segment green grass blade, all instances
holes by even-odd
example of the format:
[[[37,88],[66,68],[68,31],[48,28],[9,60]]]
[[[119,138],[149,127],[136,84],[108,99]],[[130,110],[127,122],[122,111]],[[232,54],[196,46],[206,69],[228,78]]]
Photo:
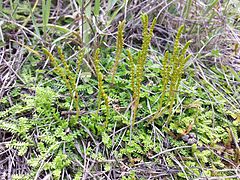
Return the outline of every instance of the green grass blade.
[[[94,14],[95,16],[99,16],[100,8],[100,0],[95,0],[94,10]]]
[[[32,18],[32,22],[36,33],[39,37],[40,36],[40,32],[38,26],[36,22],[36,19],[33,13],[35,9],[37,4],[35,2],[34,6],[30,12],[30,14],[27,18],[23,25],[24,27],[26,25],[30,18],[31,17]],[[31,8],[31,4],[29,2],[29,8]],[[39,0],[35,1],[38,2],[38,1]]]
[[[2,10],[3,6],[3,2],[4,1],[0,0],[0,10]]]
[[[42,3],[42,12],[43,18],[42,16],[43,20],[43,29],[44,37],[46,38],[47,25],[48,23],[50,13],[51,1],[52,0],[43,0]]]
[[[184,18],[186,18],[187,19],[189,15],[190,9],[192,4],[192,0],[187,0],[186,6],[184,8]]]
[[[109,0],[108,3],[108,11],[110,11],[117,2],[119,0]]]
[[[228,67],[231,72],[236,80],[239,82],[240,82],[240,77],[234,69],[230,67]]]
[[[213,11],[213,7],[220,1],[218,0],[211,0],[211,1],[207,6],[206,10],[203,15],[204,15],[208,14],[212,9]]]
[[[83,42],[86,44],[88,44],[90,40],[90,33],[89,35],[90,26],[87,20],[85,20],[84,27],[84,36],[81,38],[83,38]],[[85,8],[85,14],[87,19],[91,20],[91,16],[92,4],[91,2],[87,2],[86,1],[87,5]]]

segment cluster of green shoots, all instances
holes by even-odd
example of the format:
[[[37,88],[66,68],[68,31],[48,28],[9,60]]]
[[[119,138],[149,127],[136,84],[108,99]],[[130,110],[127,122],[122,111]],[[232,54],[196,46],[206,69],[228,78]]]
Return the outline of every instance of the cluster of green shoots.
[[[189,40],[182,49],[180,46],[179,41],[182,32],[185,26],[181,26],[178,31],[174,45],[173,51],[172,53],[166,52],[162,61],[162,67],[161,72],[163,88],[161,96],[159,102],[157,110],[154,114],[150,120],[151,122],[163,115],[167,110],[169,115],[166,121],[166,125],[171,121],[173,108],[181,79],[184,71],[184,67],[186,63],[189,59],[190,55],[186,56],[187,50],[190,44]],[[127,51],[130,67],[130,74],[131,88],[133,93],[132,106],[131,104],[132,109],[131,124],[133,126],[136,118],[140,99],[141,88],[144,75],[144,69],[147,59],[148,51],[153,34],[154,27],[156,23],[156,17],[153,21],[149,29],[148,26],[149,22],[148,17],[145,13],[142,17],[143,31],[142,33],[143,39],[141,50],[138,53],[137,60],[135,64],[133,57],[129,49]],[[62,63],[63,64],[63,68],[60,67],[56,60],[53,56],[48,50],[44,49],[44,53],[48,56],[51,62],[55,68],[55,72],[63,79],[70,93],[70,95],[75,104],[76,109],[78,118],[79,114],[79,108],[78,103],[79,99],[78,94],[76,89],[76,85],[77,75],[80,70],[80,66],[84,55],[83,51],[81,51],[77,62],[75,75],[70,69],[67,63],[63,54],[62,49],[58,48],[58,52]],[[100,109],[101,101],[103,98],[106,109],[106,116],[105,127],[107,126],[110,114],[109,98],[104,89],[103,80],[103,75],[100,70],[100,63],[99,56],[100,50],[96,49],[94,57],[94,62],[98,84],[99,93],[98,94],[98,106],[97,115]],[[114,83],[114,79],[120,59],[122,54],[124,42],[123,38],[124,36],[124,27],[125,21],[119,22],[118,29],[116,47],[116,56],[114,64],[112,68],[112,84]],[[168,97],[169,101],[167,104],[163,103],[166,97]]]
[[[159,103],[157,110],[154,114],[150,121],[153,121],[158,118],[167,110],[169,115],[166,122],[169,123],[172,117],[173,106],[175,101],[182,75],[184,71],[184,67],[186,63],[189,59],[190,55],[186,56],[187,50],[190,44],[189,40],[182,49],[180,46],[179,40],[184,27],[185,26],[181,26],[178,31],[174,45],[173,53],[166,52],[163,59],[161,72],[163,88]],[[149,21],[148,17],[145,13],[142,17],[143,30],[142,35],[143,37],[143,41],[141,49],[138,54],[136,63],[134,63],[133,57],[129,49],[127,51],[130,67],[131,88],[133,93],[132,108],[132,118],[131,125],[133,125],[137,116],[138,107],[139,105],[142,82],[144,77],[144,68],[147,59],[148,51],[153,34],[154,27],[156,23],[156,19],[154,19],[149,29],[148,28]],[[116,55],[115,62],[112,69],[112,83],[114,83],[114,78],[121,56],[123,48],[124,41],[123,39],[124,21],[119,23],[117,36],[116,51]],[[109,110],[108,99],[103,89],[102,76],[99,69],[98,61],[98,55],[99,51],[97,49],[95,57],[95,63],[97,74],[100,94],[103,98],[105,102],[108,112]],[[169,103],[163,105],[164,97],[168,97]]]
[[[70,94],[70,96],[72,100],[74,103],[76,111],[76,116],[78,119],[80,111],[79,104],[79,96],[77,92],[77,81],[78,75],[80,71],[80,67],[82,63],[84,54],[84,50],[80,50],[76,65],[76,72],[73,72],[70,68],[65,57],[61,48],[59,46],[58,48],[58,52],[60,59],[61,62],[63,66],[62,68],[60,65],[53,55],[47,49],[43,48],[43,51],[45,55],[49,58],[51,63],[54,67],[54,70],[56,74],[60,76],[63,80]]]
[[[184,66],[191,56],[190,55],[186,56],[186,53],[191,41],[188,41],[182,49],[181,48],[179,44],[179,40],[182,32],[184,28],[183,24],[178,30],[175,41],[173,51],[173,53],[166,52],[163,59],[161,72],[163,88],[158,107],[157,111],[151,119],[151,121],[158,118],[167,110],[169,115],[167,119],[166,124],[167,124],[171,121],[173,108],[174,103],[176,98],[175,99],[176,94],[178,91],[179,85],[182,78],[182,75],[184,71]],[[168,104],[166,104],[163,108],[163,101],[165,97],[168,97]]]

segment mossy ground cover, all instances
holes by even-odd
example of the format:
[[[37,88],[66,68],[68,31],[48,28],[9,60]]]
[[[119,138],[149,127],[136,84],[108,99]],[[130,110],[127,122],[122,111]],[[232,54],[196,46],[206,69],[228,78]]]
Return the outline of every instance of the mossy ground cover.
[[[125,31],[121,25],[116,41],[105,35],[96,33],[101,29],[92,26],[87,19],[83,28],[91,28],[95,31],[95,37],[90,34],[82,35],[75,26],[74,21],[83,14],[76,16],[59,15],[57,11],[50,11],[60,16],[56,20],[47,13],[48,0],[44,4],[36,4],[36,9],[27,10],[29,6],[35,7],[27,2],[21,4],[17,3],[5,4],[2,12],[3,30],[2,48],[6,61],[11,63],[15,75],[12,79],[13,84],[4,83],[6,78],[9,83],[12,78],[5,73],[10,69],[7,62],[1,66],[3,84],[1,88],[0,112],[1,146],[1,178],[24,179],[183,179],[223,178],[234,179],[238,178],[240,149],[239,148],[239,125],[240,121],[239,102],[239,73],[234,67],[223,61],[215,62],[220,58],[225,58],[227,53],[233,57],[237,56],[237,42],[232,52],[225,52],[218,47],[213,47],[208,44],[208,40],[203,39],[201,44],[196,44],[195,39],[187,37],[195,34],[198,28],[191,29],[187,23],[180,39],[176,38],[178,26],[170,39],[169,43],[160,48],[155,44],[154,34],[151,42],[151,23],[156,15],[153,9],[143,35],[131,44],[125,39],[123,44],[124,35],[128,37],[130,25],[126,22]],[[135,3],[128,5],[112,0],[110,5],[113,10],[108,12],[108,24],[119,22],[117,14],[124,15],[124,9],[138,7]],[[86,17],[90,17],[91,13],[98,14],[98,1],[91,2],[85,5]],[[210,8],[217,8],[218,2],[213,1],[203,13],[208,15],[210,24],[214,22],[215,12]],[[165,15],[178,17],[177,6],[173,5],[165,10]],[[188,2],[182,11],[185,18],[191,15],[190,7]],[[192,40],[191,45],[183,50],[187,40]],[[42,26],[39,26],[37,20],[44,16]],[[15,64],[16,58],[22,59],[21,65]],[[180,60],[186,58],[186,64],[178,64]],[[71,1],[71,5],[81,8],[82,6]],[[53,2],[50,7],[57,7],[61,5]],[[145,3],[151,9],[149,2],[142,1],[140,5]],[[164,83],[165,76],[169,76],[168,83]],[[34,13],[27,21],[21,16],[27,17]],[[176,50],[176,39],[180,42]],[[140,27],[145,26],[143,17],[143,26],[139,20]],[[25,31],[20,31],[15,27],[20,27]],[[10,22],[5,20],[11,16]],[[216,32],[208,31],[210,35]],[[131,18],[125,20],[133,22]],[[201,59],[210,61],[202,62]],[[178,71],[182,67],[182,72]]]

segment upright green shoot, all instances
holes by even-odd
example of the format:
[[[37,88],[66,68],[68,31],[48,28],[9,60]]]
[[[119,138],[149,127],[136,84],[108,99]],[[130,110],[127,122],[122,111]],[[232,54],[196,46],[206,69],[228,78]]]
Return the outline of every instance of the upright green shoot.
[[[121,58],[121,56],[123,48],[124,41],[123,37],[124,35],[123,33],[125,21],[121,21],[123,22],[119,22],[118,29],[117,37],[116,48],[116,55],[115,62],[112,69],[112,83],[114,83],[114,77],[117,70],[118,65]]]
[[[135,68],[133,58],[131,54],[130,50],[127,50],[128,57],[130,64],[130,72],[131,84],[132,92],[134,92],[135,88]]]
[[[94,14],[95,16],[99,16],[100,8],[100,0],[95,0],[94,5]]]
[[[109,117],[110,115],[110,111],[109,100],[107,94],[105,92],[103,85],[103,76],[100,70],[99,62],[100,64],[99,55],[100,51],[98,48],[95,53],[94,60],[94,64],[96,69],[96,73],[98,81],[98,87],[99,91],[98,98],[98,106],[100,106],[101,97],[102,99],[103,97],[106,108],[106,115],[105,128],[108,124]],[[99,110],[99,107],[98,108]]]
[[[42,12],[43,16],[41,17],[43,17],[42,22],[43,20],[43,31],[44,37],[46,40],[47,26],[49,19],[50,14],[51,0],[42,0]]]
[[[2,10],[3,6],[3,0],[0,0],[0,10]]]
[[[169,53],[167,50],[166,52],[163,59],[162,64],[163,67],[162,68],[161,74],[162,78],[163,89],[162,92],[159,102],[158,109],[157,111],[151,120],[151,121],[155,119],[156,118],[160,117],[162,112],[163,102],[164,98],[166,94],[167,87],[169,80],[170,73],[169,58]]]
[[[190,11],[192,4],[192,0],[187,0],[186,4],[184,8],[184,16],[186,20],[189,16]]]
[[[151,25],[149,30],[148,31],[148,26],[149,20],[148,22],[148,17],[145,13],[142,17],[143,31],[142,33],[143,37],[143,41],[141,50],[138,55],[138,59],[136,67],[136,72],[134,72],[134,66],[130,51],[128,52],[128,56],[130,61],[131,71],[131,84],[133,92],[133,100],[132,111],[133,111],[132,126],[134,123],[136,118],[138,106],[139,106],[140,95],[140,91],[144,74],[144,67],[146,62],[148,51],[149,46],[153,35],[153,31],[156,23],[156,18],[153,20],[152,25]],[[136,77],[136,78],[133,77],[137,76]]]

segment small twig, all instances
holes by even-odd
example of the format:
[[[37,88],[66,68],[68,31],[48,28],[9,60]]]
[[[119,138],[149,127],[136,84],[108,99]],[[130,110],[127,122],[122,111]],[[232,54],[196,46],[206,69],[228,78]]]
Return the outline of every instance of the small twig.
[[[72,116],[77,114],[77,111],[73,111],[69,110],[71,111],[63,111],[61,112],[61,116],[68,116],[68,115]],[[79,113],[79,115],[82,115],[88,113],[84,110],[81,110]]]
[[[170,149],[169,149],[162,151],[159,153],[151,157],[149,157],[149,159],[153,159],[161,155],[175,150],[187,148],[192,148],[192,146],[180,146],[182,147],[177,147]]]

